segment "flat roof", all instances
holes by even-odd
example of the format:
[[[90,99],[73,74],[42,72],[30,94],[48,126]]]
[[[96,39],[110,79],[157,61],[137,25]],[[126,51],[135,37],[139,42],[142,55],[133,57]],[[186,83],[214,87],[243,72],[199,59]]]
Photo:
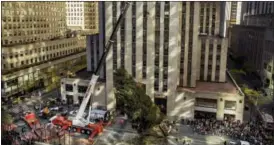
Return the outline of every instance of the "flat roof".
[[[74,78],[78,78],[84,80],[90,80],[93,74],[93,72],[89,71],[87,71],[87,68],[85,68],[75,73],[76,77],[72,77]],[[102,79],[98,78],[99,83],[100,82],[104,82],[104,79]]]
[[[235,28],[241,28],[250,29],[254,30],[253,29],[261,30],[272,29],[265,26],[261,26],[251,25],[234,25],[232,29]]]
[[[227,74],[226,79],[227,77],[227,82],[222,83],[212,82],[205,82],[197,81],[196,85],[197,86],[193,88],[185,87],[178,87],[177,90],[182,91],[198,92],[202,92],[219,93],[229,93],[233,94],[238,92],[238,91],[236,87],[229,76]]]

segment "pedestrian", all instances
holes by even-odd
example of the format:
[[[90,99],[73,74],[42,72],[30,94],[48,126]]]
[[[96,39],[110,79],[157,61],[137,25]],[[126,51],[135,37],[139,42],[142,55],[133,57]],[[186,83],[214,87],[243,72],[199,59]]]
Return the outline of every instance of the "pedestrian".
[[[224,145],[227,145],[227,143],[228,142],[224,141]]]

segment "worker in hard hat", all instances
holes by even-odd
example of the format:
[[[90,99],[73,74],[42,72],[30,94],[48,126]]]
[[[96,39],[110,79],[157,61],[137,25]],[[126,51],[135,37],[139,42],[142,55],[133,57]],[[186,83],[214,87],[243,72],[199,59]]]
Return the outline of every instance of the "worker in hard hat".
[[[50,112],[48,107],[47,106],[43,109],[43,113],[42,111],[44,117],[47,117],[48,116]]]

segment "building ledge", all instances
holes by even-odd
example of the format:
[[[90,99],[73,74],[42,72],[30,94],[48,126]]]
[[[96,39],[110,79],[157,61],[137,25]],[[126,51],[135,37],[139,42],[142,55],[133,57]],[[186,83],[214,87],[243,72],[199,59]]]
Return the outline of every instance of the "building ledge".
[[[222,83],[214,82],[203,82],[199,81],[196,83],[196,87],[192,88],[188,87],[177,87],[177,91],[185,91],[195,93],[223,93],[234,94],[238,94],[239,91],[237,87],[233,82],[229,75],[227,75],[227,82]]]
[[[46,63],[47,63],[58,60],[71,56],[85,52],[87,51],[85,50],[81,50],[77,51],[73,53],[62,56],[55,57],[51,59],[44,61],[34,63],[29,65],[25,65],[11,69],[5,70],[2,71],[2,75],[4,75],[14,72],[21,70],[30,68],[36,66]]]

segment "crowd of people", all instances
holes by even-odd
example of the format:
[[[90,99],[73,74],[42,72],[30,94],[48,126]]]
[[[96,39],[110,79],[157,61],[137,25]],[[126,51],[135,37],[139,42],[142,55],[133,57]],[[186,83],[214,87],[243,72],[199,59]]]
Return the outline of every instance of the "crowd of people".
[[[234,121],[230,120],[219,121],[215,119],[197,119],[193,120],[183,120],[182,124],[185,124],[190,125],[195,133],[206,135],[212,135],[227,136],[232,139],[236,140],[240,140],[247,141],[253,144],[258,145],[273,145],[273,134],[274,136],[273,130],[270,129],[265,127],[262,122],[258,121],[257,122],[253,121],[246,123],[242,123],[238,121]]]

